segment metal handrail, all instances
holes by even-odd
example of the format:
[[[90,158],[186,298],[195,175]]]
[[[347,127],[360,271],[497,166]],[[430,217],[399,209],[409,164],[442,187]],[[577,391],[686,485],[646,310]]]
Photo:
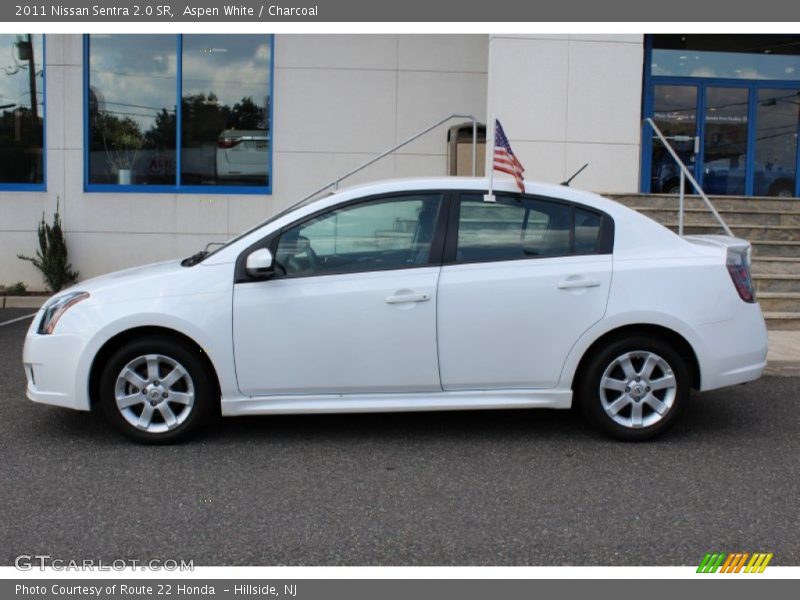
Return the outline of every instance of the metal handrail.
[[[721,226],[728,236],[735,237],[732,232],[692,174],[687,167],[679,157],[671,145],[655,123],[651,117],[643,119],[643,123],[649,125],[653,130],[678,166],[681,174],[679,192],[679,216],[678,231],[679,235],[683,235],[684,223],[685,181],[687,178]]]
[[[468,119],[472,124],[472,175],[476,176],[477,148],[477,130],[478,120],[472,115],[454,113],[440,120],[416,134],[408,138],[402,142],[385,151],[354,169],[325,185],[302,199],[299,203],[305,202],[333,186],[334,192],[342,181],[370,166],[379,160],[393,153],[450,120],[455,119]]]

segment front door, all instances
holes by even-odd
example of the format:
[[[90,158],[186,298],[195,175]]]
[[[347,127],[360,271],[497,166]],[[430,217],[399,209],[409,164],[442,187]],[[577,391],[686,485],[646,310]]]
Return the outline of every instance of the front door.
[[[233,323],[235,361],[240,392],[249,396],[300,394],[341,394],[440,391],[436,336],[436,311],[439,256],[431,259],[432,241],[442,207],[442,193],[419,193],[373,199],[330,210],[283,230],[275,246],[276,276],[268,280],[237,283],[234,288]]]

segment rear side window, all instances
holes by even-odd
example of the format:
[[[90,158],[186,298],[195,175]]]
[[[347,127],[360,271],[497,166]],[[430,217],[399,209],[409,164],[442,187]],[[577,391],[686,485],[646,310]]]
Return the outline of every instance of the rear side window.
[[[456,262],[492,261],[565,256],[575,254],[597,253],[601,234],[602,214],[593,211],[576,207],[570,204],[546,199],[498,195],[495,203],[484,202],[482,194],[463,194],[460,201],[458,231],[456,246]]]
[[[575,246],[574,250],[576,254],[589,254],[597,252],[601,225],[601,214],[575,207]]]

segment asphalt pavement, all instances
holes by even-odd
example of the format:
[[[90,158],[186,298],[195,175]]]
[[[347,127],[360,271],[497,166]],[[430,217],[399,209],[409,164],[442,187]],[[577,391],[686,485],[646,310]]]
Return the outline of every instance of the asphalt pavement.
[[[20,355],[27,321],[0,327],[0,564],[12,564],[16,555],[37,553],[63,559],[183,559],[206,565],[697,565],[707,551],[774,552],[773,565],[800,565],[800,416],[797,377],[768,377],[748,385],[694,396],[679,424],[657,442],[630,444],[613,441],[590,429],[575,412],[547,410],[360,415],[276,416],[221,419],[199,440],[171,448],[135,446],[110,429],[101,416],[38,405],[25,399]]]

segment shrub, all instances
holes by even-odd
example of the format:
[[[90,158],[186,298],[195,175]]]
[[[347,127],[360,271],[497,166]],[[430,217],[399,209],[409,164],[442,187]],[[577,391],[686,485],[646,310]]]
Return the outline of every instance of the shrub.
[[[21,281],[13,284],[9,286],[0,286],[0,295],[13,296],[20,296],[26,294],[26,285]]]
[[[74,271],[68,261],[67,247],[64,234],[62,229],[58,204],[57,205],[52,225],[47,224],[43,215],[38,227],[38,233],[39,247],[36,253],[36,257],[30,257],[18,254],[18,258],[31,262],[42,274],[48,289],[52,292],[56,292],[75,281],[78,276],[78,272]]]

